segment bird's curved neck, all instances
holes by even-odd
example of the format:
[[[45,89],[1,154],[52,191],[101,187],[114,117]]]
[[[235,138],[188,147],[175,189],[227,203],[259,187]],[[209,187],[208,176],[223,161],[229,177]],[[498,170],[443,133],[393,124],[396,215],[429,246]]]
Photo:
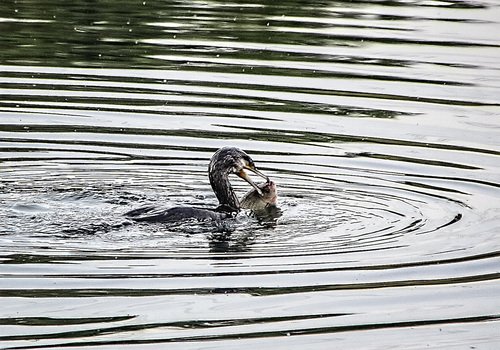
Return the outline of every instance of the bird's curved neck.
[[[236,212],[240,210],[240,204],[238,199],[228,179],[229,173],[211,171],[209,174],[209,178],[211,186],[219,202],[221,210],[225,211]]]

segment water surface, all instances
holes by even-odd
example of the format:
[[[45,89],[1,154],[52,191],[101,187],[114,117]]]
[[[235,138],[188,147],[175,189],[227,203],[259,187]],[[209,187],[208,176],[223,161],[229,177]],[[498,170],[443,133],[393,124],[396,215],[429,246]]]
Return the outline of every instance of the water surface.
[[[254,2],[182,1],[160,2],[75,1],[66,3],[23,1],[1,4],[0,96],[0,347],[7,349],[72,348],[101,348],[154,349],[166,345],[174,349],[330,349],[334,347],[373,349],[469,348],[496,349],[500,343],[500,238],[499,114],[500,110],[500,8],[496,1],[322,1]],[[245,211],[222,227],[199,223],[123,225],[123,213],[143,205],[216,207],[217,201],[208,183],[207,164],[219,146],[240,147],[252,156],[257,166],[278,184],[282,217],[261,221]],[[250,188],[236,177],[231,180],[240,197]]]

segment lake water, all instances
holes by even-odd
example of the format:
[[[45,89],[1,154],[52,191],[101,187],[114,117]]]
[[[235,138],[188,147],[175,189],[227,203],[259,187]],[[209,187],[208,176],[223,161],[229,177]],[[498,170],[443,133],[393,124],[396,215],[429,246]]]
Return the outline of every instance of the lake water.
[[[74,1],[68,2],[21,0],[0,3],[0,347],[4,349],[81,348],[168,349],[499,349],[500,341],[500,2],[493,0],[286,1]],[[186,205],[214,207],[218,204],[208,182],[207,167],[211,155],[221,146],[242,147],[278,185],[281,216],[264,222],[243,211],[223,229],[204,223],[122,225],[125,212],[143,205],[171,206]],[[230,180],[241,197],[250,187],[235,176]]]

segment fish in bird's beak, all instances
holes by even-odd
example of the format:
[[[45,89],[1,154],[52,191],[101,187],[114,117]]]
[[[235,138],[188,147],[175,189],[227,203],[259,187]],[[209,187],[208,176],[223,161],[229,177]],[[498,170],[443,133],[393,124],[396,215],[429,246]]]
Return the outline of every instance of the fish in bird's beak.
[[[237,174],[237,175],[251,185],[257,192],[260,196],[264,196],[263,195],[262,191],[257,184],[253,182],[253,181],[245,170],[246,169],[267,180],[265,181],[269,183],[269,178],[261,172],[254,167],[252,167],[246,166],[245,168],[240,170]]]

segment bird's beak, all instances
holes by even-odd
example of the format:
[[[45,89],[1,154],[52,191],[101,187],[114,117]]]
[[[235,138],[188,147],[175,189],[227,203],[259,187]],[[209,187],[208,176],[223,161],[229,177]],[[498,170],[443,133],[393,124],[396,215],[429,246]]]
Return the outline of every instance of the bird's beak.
[[[243,168],[237,175],[248,183],[258,192],[260,196],[264,196],[261,190],[256,183],[254,183],[247,173]],[[251,171],[261,177],[266,179],[267,183],[269,180],[269,178],[261,172],[254,168],[246,167],[244,168]]]

